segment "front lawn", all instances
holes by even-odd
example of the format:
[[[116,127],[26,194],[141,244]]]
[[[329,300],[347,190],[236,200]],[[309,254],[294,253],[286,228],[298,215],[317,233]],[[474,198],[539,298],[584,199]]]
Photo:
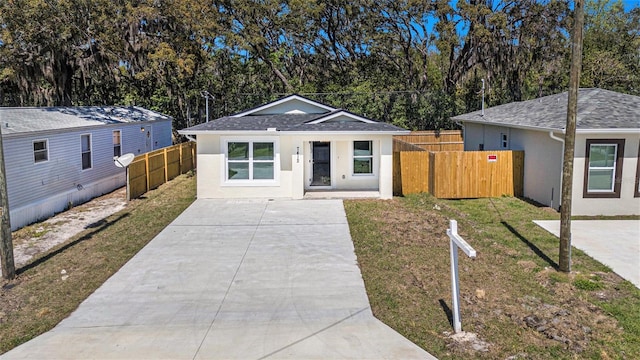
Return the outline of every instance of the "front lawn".
[[[387,201],[367,200],[348,200],[345,204],[352,236],[374,314],[384,322],[438,358],[565,359],[582,358],[605,359],[640,359],[640,290],[616,275],[608,268],[576,249],[572,251],[572,274],[557,272],[558,239],[533,223],[532,219],[559,219],[558,214],[552,210],[537,207],[519,199],[506,197],[493,199],[461,200],[441,200],[422,194]],[[463,330],[477,336],[452,337],[449,239],[446,234],[450,219],[458,220],[458,232],[477,250],[478,256],[473,261],[460,252],[460,303]]]

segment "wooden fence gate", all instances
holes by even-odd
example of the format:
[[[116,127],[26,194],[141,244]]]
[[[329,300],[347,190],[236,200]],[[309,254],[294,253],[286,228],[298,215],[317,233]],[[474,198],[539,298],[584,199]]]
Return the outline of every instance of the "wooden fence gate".
[[[438,152],[416,151],[400,151],[394,153],[394,174],[393,179],[394,193],[398,195],[406,195],[414,193],[427,192],[438,198],[448,198],[453,199],[510,196],[523,196],[524,151],[448,151]]]

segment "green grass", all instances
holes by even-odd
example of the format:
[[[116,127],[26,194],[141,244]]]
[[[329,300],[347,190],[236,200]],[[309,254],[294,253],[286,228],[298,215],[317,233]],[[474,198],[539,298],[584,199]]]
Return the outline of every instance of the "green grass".
[[[107,218],[99,227],[86,230],[35,259],[22,268],[17,269],[18,277],[10,282],[2,281],[0,291],[0,354],[49,330],[66,317],[88,296],[92,293],[195,200],[195,177],[181,176],[148,193],[141,199],[130,202],[125,209]],[[63,269],[68,276],[64,281],[60,275]]]
[[[438,358],[504,358],[517,355],[533,359],[612,358],[626,359],[640,358],[640,290],[612,273],[610,269],[575,248],[572,252],[572,274],[557,272],[558,239],[533,223],[532,220],[559,219],[557,212],[535,206],[516,198],[506,197],[491,199],[457,200],[439,200],[427,195],[412,195],[387,201],[361,200],[346,201],[345,206],[356,251],[374,313],[380,319]],[[479,252],[473,261],[460,252],[461,311],[463,330],[476,333],[482,340],[491,344],[488,352],[478,352],[465,345],[453,342],[447,333],[452,331],[449,316],[451,300],[449,240],[445,233],[449,219],[457,219],[459,233]],[[540,326],[528,326],[525,319],[528,315],[553,325],[550,329]]]

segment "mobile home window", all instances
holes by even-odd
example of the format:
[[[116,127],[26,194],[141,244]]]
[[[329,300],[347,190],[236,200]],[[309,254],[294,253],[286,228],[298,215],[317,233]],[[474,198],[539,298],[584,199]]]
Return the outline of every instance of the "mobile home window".
[[[624,140],[620,139],[588,139],[586,147],[585,172],[585,180],[583,195],[585,197],[610,197],[619,198],[620,194],[622,167],[622,161],[624,153]]]
[[[81,135],[81,144],[82,164],[82,168],[83,170],[92,168],[91,145],[91,136],[88,134],[84,135]]]
[[[373,162],[372,141],[354,141],[353,148],[353,174],[373,174]]]
[[[231,141],[227,143],[227,180],[275,180],[275,146],[274,142],[232,141]]]
[[[114,157],[118,157],[121,156],[121,131],[119,130],[114,130],[113,133],[113,149]]]
[[[33,142],[34,161],[35,163],[44,162],[48,161],[48,141],[46,140],[37,140]]]

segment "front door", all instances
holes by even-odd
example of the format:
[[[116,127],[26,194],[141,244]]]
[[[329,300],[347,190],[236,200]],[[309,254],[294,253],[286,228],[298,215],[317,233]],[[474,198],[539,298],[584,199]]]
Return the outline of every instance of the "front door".
[[[312,167],[311,186],[323,186],[327,187],[331,185],[330,142],[312,142]]]

